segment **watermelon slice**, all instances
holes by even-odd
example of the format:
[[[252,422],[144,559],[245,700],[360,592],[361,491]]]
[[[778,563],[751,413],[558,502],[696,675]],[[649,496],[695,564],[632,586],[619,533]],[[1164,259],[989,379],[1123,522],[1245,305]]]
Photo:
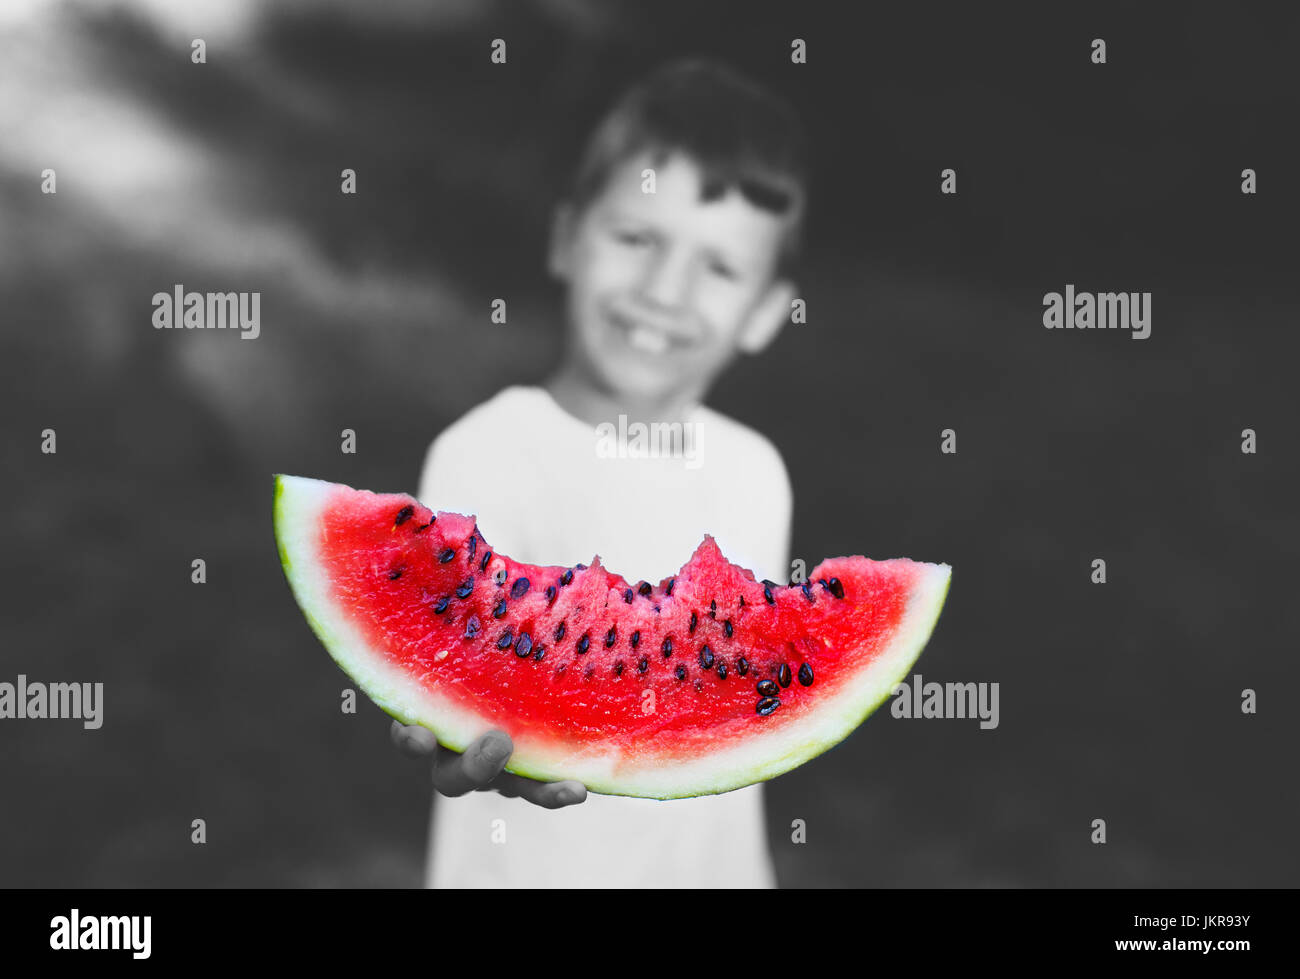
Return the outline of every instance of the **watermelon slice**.
[[[406,724],[424,725],[446,746],[459,751],[492,727],[505,730],[515,745],[506,770],[540,780],[576,779],[597,793],[665,799],[725,792],[784,773],[838,743],[860,724],[908,674],[933,629],[950,583],[949,565],[843,557],[823,561],[804,583],[787,586],[755,580],[752,573],[728,562],[707,535],[677,575],[655,583],[629,581],[599,565],[569,567],[524,565],[494,551],[471,516],[429,510],[410,496],[366,492],[319,480],[276,476],[275,529],[281,560],[295,597],[317,635],[343,670],[386,712]]]

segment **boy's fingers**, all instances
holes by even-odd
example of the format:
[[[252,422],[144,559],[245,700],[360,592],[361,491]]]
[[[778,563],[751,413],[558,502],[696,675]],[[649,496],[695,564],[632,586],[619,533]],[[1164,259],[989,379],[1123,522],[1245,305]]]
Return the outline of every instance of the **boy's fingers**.
[[[417,725],[403,725],[398,721],[394,720],[390,728],[390,736],[394,744],[407,755],[415,757],[423,757],[432,753],[437,747],[436,738],[430,730]]]
[[[484,787],[501,773],[513,749],[512,741],[504,732],[492,731],[476,739],[461,755],[445,749],[438,750],[433,775],[434,787],[441,793],[448,796],[458,796]]]
[[[477,739],[461,754],[442,747],[433,738],[429,749],[435,753],[433,780],[436,790],[446,796],[459,796],[471,791],[490,788],[507,797],[520,797],[531,803],[552,810],[583,802],[587,794],[585,786],[574,780],[546,783],[503,772],[514,747],[508,735],[500,731],[491,731]],[[413,730],[399,726],[393,730],[395,739]],[[423,744],[422,735],[414,735],[413,740]],[[415,728],[431,736],[426,729]]]
[[[493,787],[501,794],[510,797],[520,797],[533,804],[549,809],[556,809],[583,802],[588,794],[585,786],[574,780],[546,783],[507,773],[493,783]]]

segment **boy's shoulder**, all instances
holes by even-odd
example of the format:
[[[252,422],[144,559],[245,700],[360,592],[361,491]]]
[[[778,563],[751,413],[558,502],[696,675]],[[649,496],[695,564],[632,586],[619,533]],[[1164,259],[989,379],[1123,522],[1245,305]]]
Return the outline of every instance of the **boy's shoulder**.
[[[437,496],[441,499],[455,499],[472,485],[479,482],[473,462],[482,458],[485,445],[511,454],[527,450],[538,437],[539,413],[545,406],[538,398],[546,396],[541,389],[515,385],[505,388],[469,409],[436,434],[428,444],[421,467],[418,497],[423,498]],[[480,494],[469,494],[477,499]]]
[[[742,464],[747,468],[761,467],[785,473],[785,463],[780,451],[770,439],[756,429],[705,405],[701,405],[698,412],[702,425],[701,433],[704,451],[716,450],[719,445],[727,461]]]
[[[520,411],[535,407],[546,394],[541,387],[521,385],[509,385],[469,409],[450,425],[447,430],[476,424]]]
[[[518,385],[511,385],[502,389],[487,399],[470,408],[443,429],[433,440],[435,445],[455,442],[461,439],[476,439],[491,431],[508,431],[536,418],[536,413],[542,404],[544,392],[541,388]],[[509,428],[501,428],[503,423],[512,423]]]

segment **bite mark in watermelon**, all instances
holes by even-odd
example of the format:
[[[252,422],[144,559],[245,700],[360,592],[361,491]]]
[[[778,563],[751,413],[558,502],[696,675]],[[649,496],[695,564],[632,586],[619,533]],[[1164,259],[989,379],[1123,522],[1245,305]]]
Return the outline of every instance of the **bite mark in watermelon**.
[[[404,723],[424,726],[457,752],[491,728],[503,729],[515,744],[506,770],[540,780],[576,779],[597,793],[666,799],[725,792],[784,773],[845,739],[908,674],[933,629],[948,590],[949,565],[848,556],[823,560],[804,583],[780,586],[728,562],[708,535],[675,577],[633,583],[593,562],[573,567],[524,565],[494,551],[472,516],[432,511],[408,495],[372,493],[314,479],[276,476],[275,529],[282,564],[300,608],[335,661],[383,710]]]

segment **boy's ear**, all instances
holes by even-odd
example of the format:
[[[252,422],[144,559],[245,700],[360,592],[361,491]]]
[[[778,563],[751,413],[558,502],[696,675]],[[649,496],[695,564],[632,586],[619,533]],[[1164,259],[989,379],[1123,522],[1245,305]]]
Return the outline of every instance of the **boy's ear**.
[[[570,270],[571,245],[574,215],[572,205],[567,202],[561,202],[553,209],[548,254],[548,268],[552,276],[561,279],[566,279]]]
[[[738,335],[737,343],[740,350],[750,355],[759,353],[771,343],[790,318],[792,305],[796,291],[794,283],[783,277],[773,283],[749,314]]]

